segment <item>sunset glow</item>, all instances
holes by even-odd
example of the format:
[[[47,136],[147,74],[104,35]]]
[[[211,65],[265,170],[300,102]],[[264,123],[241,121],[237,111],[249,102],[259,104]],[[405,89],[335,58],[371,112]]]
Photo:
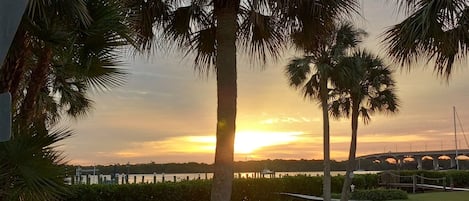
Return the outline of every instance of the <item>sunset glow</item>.
[[[217,89],[215,74],[194,71],[192,57],[176,51],[158,51],[150,56],[130,55],[126,56],[121,67],[129,72],[125,85],[113,89],[107,93],[90,93],[90,97],[94,102],[94,109],[85,119],[65,121],[59,126],[73,128],[75,135],[64,141],[61,147],[69,161],[76,164],[148,163],[195,162],[213,163],[215,152],[217,112]],[[323,148],[323,127],[321,107],[316,100],[303,97],[303,92],[290,87],[284,70],[289,60],[302,54],[293,50],[287,50],[281,54],[277,60],[266,58],[267,62],[263,65],[250,61],[250,57],[240,50],[237,65],[237,97],[235,149],[234,160],[299,159],[316,159],[320,160],[324,157]],[[400,101],[399,113],[392,115],[373,113],[368,125],[359,120],[357,156],[379,153],[454,149],[455,143],[452,107],[455,106],[465,131],[469,124],[468,83],[469,72],[466,64],[454,66],[456,70],[447,81],[439,78],[432,72],[432,65],[422,62],[409,67],[410,71],[400,71],[399,65],[391,62],[389,58],[385,58],[386,63],[395,70],[396,87]],[[365,38],[360,48],[383,56],[384,50],[379,36],[388,28],[403,19],[395,13],[396,8],[394,4],[387,4],[380,1],[364,0],[363,15],[356,18],[353,23],[368,32],[369,36]],[[330,154],[332,160],[346,160],[348,156],[351,136],[350,119],[330,117]],[[469,149],[458,127],[458,144],[460,149]]]
[[[252,153],[261,148],[269,146],[278,145],[282,145],[291,143],[297,141],[299,136],[303,132],[279,132],[257,131],[241,131],[237,133],[235,141],[235,153],[243,154],[247,154]]]

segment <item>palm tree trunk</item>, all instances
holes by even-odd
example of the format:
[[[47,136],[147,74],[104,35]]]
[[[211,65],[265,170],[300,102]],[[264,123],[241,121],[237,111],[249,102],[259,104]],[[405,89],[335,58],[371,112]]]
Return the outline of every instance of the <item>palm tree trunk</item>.
[[[211,193],[211,201],[227,201],[231,200],[233,174],[234,146],[235,132],[237,88],[236,53],[236,29],[237,31],[236,12],[237,8],[232,1],[216,1],[215,12],[217,23],[216,39],[217,43],[216,68],[217,78],[217,96],[218,100],[216,134],[216,147],[214,169],[214,175]]]
[[[49,67],[52,57],[52,49],[48,47],[45,47],[42,52],[39,58],[37,66],[33,70],[31,74],[31,78],[28,85],[26,97],[25,97],[21,107],[21,114],[23,126],[27,126],[30,125],[34,115],[34,106],[37,101],[37,97],[39,94],[41,89],[46,83],[49,72],[50,67]]]
[[[329,125],[328,102],[328,98],[327,79],[323,80],[321,80],[321,87],[320,91],[321,97],[321,103],[323,115],[323,150],[324,158],[323,165],[324,163],[323,190],[323,195],[324,201],[330,201],[331,199],[331,177],[330,170],[331,172],[330,161],[330,132]]]
[[[343,185],[341,196],[341,201],[348,201],[349,196],[350,192],[350,186],[352,182],[352,180],[351,175],[354,170],[356,166],[355,162],[357,145],[357,132],[358,128],[359,106],[359,101],[355,101],[357,100],[352,96],[352,115],[351,122],[352,131],[350,147],[349,156],[347,165],[346,169],[346,173]]]
[[[27,53],[29,48],[26,39],[26,33],[23,28],[20,27],[15,35],[12,45],[6,58],[4,62],[0,72],[0,93],[5,92],[11,92],[13,100],[16,100],[17,89],[20,82],[23,78],[24,72],[24,62],[27,57]]]

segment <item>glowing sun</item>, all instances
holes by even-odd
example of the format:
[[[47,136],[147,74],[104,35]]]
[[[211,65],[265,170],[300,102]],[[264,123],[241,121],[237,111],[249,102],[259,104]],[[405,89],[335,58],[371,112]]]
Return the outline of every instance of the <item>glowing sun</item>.
[[[252,153],[255,151],[260,149],[264,147],[279,145],[287,144],[295,141],[299,139],[299,137],[303,132],[280,132],[258,131],[240,131],[236,133],[235,144],[235,153],[244,154]]]

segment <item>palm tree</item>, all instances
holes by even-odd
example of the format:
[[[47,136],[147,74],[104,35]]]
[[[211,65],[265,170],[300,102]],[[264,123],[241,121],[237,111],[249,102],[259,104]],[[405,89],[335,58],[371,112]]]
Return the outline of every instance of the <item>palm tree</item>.
[[[237,84],[236,54],[240,47],[254,59],[262,62],[266,60],[266,56],[277,57],[287,44],[290,38],[293,44],[302,44],[298,48],[311,50],[315,48],[316,43],[331,26],[330,22],[337,18],[355,10],[357,4],[355,0],[312,1],[308,0],[257,0],[253,1],[203,0],[182,1],[168,0],[146,0],[132,1],[127,1],[128,7],[132,8],[133,24],[141,37],[138,41],[142,48],[152,49],[152,39],[159,38],[167,42],[175,43],[176,48],[187,50],[188,54],[195,54],[195,65],[199,70],[209,72],[209,69],[214,68],[217,78],[217,109],[215,166],[211,197],[211,201],[226,201],[231,199],[231,191],[233,175],[233,162],[236,114]],[[160,32],[152,32],[153,24]]]
[[[1,91],[10,91],[14,94],[13,115],[13,137],[11,141],[0,144],[0,168],[4,170],[0,176],[0,200],[59,200],[66,192],[63,180],[63,159],[55,149],[56,143],[64,139],[70,135],[70,131],[63,130],[57,131],[50,131],[60,117],[64,114],[74,117],[83,116],[91,107],[92,101],[86,97],[86,92],[90,89],[105,89],[122,84],[125,73],[114,66],[119,63],[118,48],[133,43],[133,36],[128,27],[126,19],[126,9],[120,6],[119,1],[88,0],[84,1],[72,1],[68,4],[60,1],[31,1],[15,38],[13,47],[7,57],[1,76],[2,84]],[[80,10],[86,12],[79,15],[75,15],[73,10]],[[80,16],[86,16],[86,20],[82,20]],[[69,9],[76,5],[77,9]]]
[[[397,62],[404,66],[410,66],[414,62],[420,60],[420,58],[426,58],[428,62],[435,60],[434,70],[440,75],[450,78],[454,63],[459,60],[463,60],[468,52],[469,36],[469,6],[466,0],[401,0],[398,5],[410,15],[400,23],[393,26],[384,33],[384,41],[387,46],[387,53]]]
[[[13,96],[14,114],[21,116],[22,123],[17,125],[28,127],[34,119],[49,112],[47,120],[57,120],[61,111],[74,116],[85,114],[91,105],[91,101],[85,95],[88,88],[103,89],[121,84],[124,73],[114,66],[119,63],[118,48],[133,43],[134,37],[128,26],[125,9],[116,1],[86,0],[88,1],[74,1],[69,4],[65,4],[55,1],[42,2],[38,1],[30,1],[22,23],[17,33],[11,49],[2,70],[0,91],[10,91]]]
[[[31,122],[30,115],[39,93],[45,82],[49,69],[49,64],[52,58],[53,45],[67,38],[64,31],[68,24],[78,25],[77,23],[86,25],[91,21],[83,1],[73,1],[73,3],[65,4],[55,1],[48,1],[46,2],[34,0],[28,2],[28,6],[21,22],[6,60],[2,68],[2,82],[1,91],[11,91],[14,102],[18,103],[18,97],[23,95],[23,91],[20,87],[27,86],[28,92],[23,98],[22,106],[24,113],[24,122]],[[27,84],[30,79],[32,84]]]
[[[324,200],[331,200],[331,191],[330,158],[330,144],[329,121],[329,116],[328,112],[330,95],[332,90],[338,82],[351,75],[346,68],[340,68],[337,66],[343,57],[345,57],[348,51],[356,46],[360,42],[361,38],[365,33],[361,30],[354,28],[350,23],[345,23],[338,26],[329,36],[320,41],[318,50],[313,52],[308,53],[302,58],[296,58],[290,61],[286,69],[286,73],[290,85],[297,89],[301,88],[305,98],[308,97],[316,100],[321,104],[323,123],[324,169],[323,192]]]
[[[347,79],[337,82],[337,87],[334,93],[335,95],[329,109],[331,114],[336,117],[351,115],[351,125],[352,131],[350,148],[344,184],[342,190],[341,201],[347,201],[349,196],[351,181],[351,174],[356,166],[355,161],[357,144],[358,126],[358,118],[361,116],[365,124],[369,123],[372,114],[376,112],[384,112],[393,113],[398,111],[398,100],[395,91],[395,82],[392,76],[392,71],[384,63],[381,58],[365,51],[358,51],[353,53],[350,57],[343,58],[338,65],[339,68],[349,68],[348,72],[354,73],[353,79]]]
[[[57,95],[55,99],[47,98],[42,99],[37,108],[52,108],[51,110],[47,110],[50,123],[54,123],[64,113],[72,117],[77,117],[85,115],[92,106],[92,102],[86,95],[87,90],[100,90],[104,91],[123,84],[126,74],[122,69],[115,67],[119,62],[118,50],[125,46],[133,43],[133,36],[127,25],[123,10],[117,1],[88,0],[86,3],[90,16],[94,20],[89,25],[72,31],[68,40],[65,44],[55,51],[56,53],[50,64],[50,70],[46,84],[42,86],[46,98],[51,94]],[[38,110],[36,115],[41,115]]]

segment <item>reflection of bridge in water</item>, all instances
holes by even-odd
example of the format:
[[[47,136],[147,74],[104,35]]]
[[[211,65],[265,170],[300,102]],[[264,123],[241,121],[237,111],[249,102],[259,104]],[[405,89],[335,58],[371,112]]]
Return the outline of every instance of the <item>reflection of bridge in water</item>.
[[[422,161],[425,159],[429,159],[433,160],[433,168],[436,170],[440,169],[439,164],[439,159],[450,159],[451,163],[451,167],[456,167],[458,164],[458,158],[465,156],[469,156],[469,149],[457,149],[458,156],[456,158],[456,150],[426,151],[404,152],[392,152],[380,153],[365,155],[356,158],[359,159],[379,160],[381,163],[388,159],[394,159],[398,165],[404,163],[404,159],[414,159],[417,163],[417,167],[420,171],[422,168]]]

